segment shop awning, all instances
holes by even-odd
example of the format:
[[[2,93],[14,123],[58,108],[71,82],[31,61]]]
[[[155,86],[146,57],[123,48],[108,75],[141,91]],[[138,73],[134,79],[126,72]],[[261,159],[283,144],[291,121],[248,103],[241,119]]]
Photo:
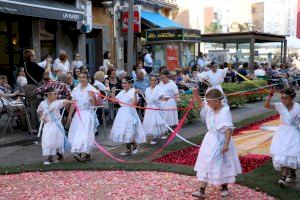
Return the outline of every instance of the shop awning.
[[[29,0],[31,1],[25,0],[0,0],[0,12],[12,14],[29,16],[43,18],[60,20],[71,21],[83,21],[85,18],[83,10],[77,9],[75,5],[63,3],[47,0]]]
[[[153,27],[161,28],[174,27],[181,28],[183,27],[179,24],[163,16],[158,13],[154,13],[146,11],[142,11],[142,16],[141,14],[142,19],[147,20],[145,21],[149,22],[155,26]]]

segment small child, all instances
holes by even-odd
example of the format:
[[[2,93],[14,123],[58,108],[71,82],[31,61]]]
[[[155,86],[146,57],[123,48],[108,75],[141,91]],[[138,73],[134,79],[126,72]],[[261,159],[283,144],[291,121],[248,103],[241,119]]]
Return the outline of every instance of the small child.
[[[204,104],[200,97],[197,89],[193,90],[194,97],[198,102],[201,107],[206,111],[201,113],[204,114],[206,118],[206,123],[208,131],[205,136],[200,148],[196,164],[194,169],[197,173],[197,177],[200,182],[200,187],[199,191],[193,193],[192,196],[199,198],[205,198],[205,191],[207,184],[221,185],[221,196],[225,197],[229,195],[227,183],[235,183],[235,178],[241,171],[241,167],[238,156],[236,152],[234,144],[231,137],[233,126],[232,119],[229,106],[222,104],[223,95],[221,91],[217,89],[212,89],[205,95],[207,103]]]
[[[122,79],[122,83],[123,91],[119,92],[117,96],[115,96],[116,89],[113,87],[112,94],[112,99],[122,102],[127,104],[118,103],[121,107],[119,108],[116,116],[111,130],[110,137],[114,142],[119,142],[126,143],[126,151],[120,154],[124,156],[138,153],[137,144],[140,143],[145,143],[146,139],[140,119],[136,110],[134,106],[136,106],[138,101],[137,95],[139,92],[139,90],[135,90],[132,86],[133,78],[127,76]]]
[[[144,133],[145,131],[146,136],[151,136],[152,138],[151,142],[149,143],[153,145],[157,143],[156,139],[161,137],[163,133],[167,131],[167,127],[163,124],[164,118],[164,114],[162,110],[154,110],[146,109],[144,118],[143,123]],[[150,79],[150,87],[147,88],[145,92],[145,96],[147,104],[147,108],[162,108],[161,103],[160,99],[161,99],[162,90],[159,85],[158,87],[157,84],[157,79],[155,76],[151,76]]]
[[[179,91],[177,86],[172,79],[171,81],[170,78],[170,73],[168,70],[164,69],[165,70],[162,70],[160,75],[161,77],[161,81],[158,86],[160,87],[163,92],[161,104],[162,104],[162,109],[167,109],[163,111],[164,115],[164,119],[166,120],[166,124],[171,127],[173,126],[177,126],[179,122],[178,117],[178,111],[176,110],[175,109],[177,109],[177,102],[175,102],[179,100]],[[160,138],[163,139],[167,139],[168,135],[164,135]],[[174,110],[167,110],[168,109],[174,109]]]
[[[37,110],[42,122],[44,123],[42,138],[42,146],[43,156],[48,156],[48,159],[44,163],[44,165],[50,165],[53,161],[53,156],[57,154],[57,161],[63,160],[64,146],[65,135],[64,128],[61,122],[61,116],[59,111],[66,105],[73,102],[69,100],[57,100],[57,92],[54,88],[50,87],[46,90],[45,94],[47,94],[47,99],[41,102]]]
[[[300,167],[300,120],[300,107],[298,103],[294,102],[296,95],[295,91],[290,88],[286,88],[281,93],[281,102],[279,103],[270,104],[270,101],[273,95],[275,90],[273,89],[270,93],[264,105],[265,108],[270,109],[275,109],[280,115],[280,124],[275,134],[274,134],[270,148],[270,154],[273,161],[273,165],[275,169],[281,172],[281,177],[277,183],[282,187],[286,186],[288,182],[294,182],[296,178],[295,170]]]

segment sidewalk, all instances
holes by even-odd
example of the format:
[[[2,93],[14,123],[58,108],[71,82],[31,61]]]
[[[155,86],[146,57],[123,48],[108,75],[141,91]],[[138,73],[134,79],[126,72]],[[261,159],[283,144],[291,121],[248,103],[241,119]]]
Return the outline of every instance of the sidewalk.
[[[41,154],[41,143],[36,144],[36,135],[32,136],[25,132],[17,132],[11,133],[7,132],[4,136],[0,135],[0,166],[6,166],[28,164],[40,162],[43,162],[44,159]],[[254,103],[248,104],[242,107],[232,109],[232,113],[233,121],[236,122],[246,119],[250,117],[257,116],[261,114],[269,112],[270,111],[263,108],[263,101],[259,101]],[[113,153],[120,153],[118,148],[122,144],[114,143],[109,139],[109,135],[111,126],[110,126],[105,130],[100,127],[99,130],[99,134],[96,138],[96,141],[107,149],[109,150],[113,150]],[[206,126],[203,118],[199,122],[183,127],[181,131],[180,130],[180,135],[186,138],[190,138],[200,134],[204,134],[206,131]],[[102,153],[95,149],[93,152],[93,162],[102,162],[107,160]],[[147,144],[143,144],[145,145],[141,145],[141,151],[146,151],[151,147]],[[70,154],[66,156],[67,160],[72,159]],[[280,99],[278,94],[275,99],[277,101]],[[176,137],[173,142],[180,141]]]

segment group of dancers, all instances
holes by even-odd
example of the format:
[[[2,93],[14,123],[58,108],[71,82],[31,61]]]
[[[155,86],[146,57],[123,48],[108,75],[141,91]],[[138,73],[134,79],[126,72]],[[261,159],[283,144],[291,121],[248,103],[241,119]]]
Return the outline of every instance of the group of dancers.
[[[197,89],[193,89],[193,97],[201,107],[201,116],[206,118],[207,132],[201,145],[195,167],[197,178],[200,182],[200,189],[191,195],[198,198],[205,198],[205,189],[208,184],[219,185],[221,190],[221,196],[225,197],[229,195],[228,184],[235,182],[235,177],[242,171],[238,156],[232,139],[233,125],[231,113],[221,86],[227,70],[222,70],[212,67],[211,71],[204,76],[206,80],[210,84],[203,101]],[[53,163],[53,157],[56,153],[58,161],[63,159],[64,147],[67,141],[74,156],[79,161],[83,160],[90,161],[90,152],[95,140],[95,134],[98,123],[94,110],[97,100],[99,91],[89,84],[87,80],[87,74],[81,72],[79,86],[74,89],[71,95],[73,100],[57,100],[56,91],[50,88],[46,100],[41,103],[38,109],[41,119],[45,124],[43,130],[42,142],[43,156],[49,156],[45,164]],[[151,137],[152,145],[167,132],[167,126],[175,126],[179,123],[176,102],[179,98],[179,93],[176,84],[169,77],[168,70],[163,70],[160,75],[161,81],[158,85],[157,77],[150,77],[150,87],[146,88],[145,97],[147,104],[143,122],[141,122],[135,107],[139,99],[140,91],[132,88],[133,80],[129,77],[122,78],[122,89],[116,96],[116,89],[112,91],[111,99],[119,103],[120,107],[114,121],[111,131],[110,138],[116,142],[126,143],[126,151],[122,155],[138,154],[138,144],[146,142],[147,137]],[[295,170],[300,167],[300,105],[294,101],[296,94],[293,89],[288,88],[281,91],[281,103],[269,104],[275,90],[271,90],[264,107],[279,111],[281,123],[272,140],[270,151],[275,169],[280,171],[282,175],[278,181],[279,186],[285,186],[289,182],[295,181],[296,177]],[[61,124],[59,110],[67,104],[72,104],[67,121],[71,124],[67,140]]]

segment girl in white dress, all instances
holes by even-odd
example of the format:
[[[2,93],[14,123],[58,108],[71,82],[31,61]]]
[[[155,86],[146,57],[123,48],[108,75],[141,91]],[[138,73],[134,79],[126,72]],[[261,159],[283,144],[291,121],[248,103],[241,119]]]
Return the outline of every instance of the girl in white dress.
[[[81,161],[82,153],[85,153],[84,161],[90,161],[90,153],[94,143],[95,139],[95,134],[97,130],[99,123],[94,109],[97,103],[99,91],[92,86],[88,82],[88,74],[85,72],[80,72],[80,84],[72,90],[71,96],[75,101],[77,108],[76,112],[73,117],[73,114],[76,108],[75,105],[72,105],[68,116],[68,124],[71,123],[69,130],[69,140],[71,151],[74,155],[74,157],[77,161]]]
[[[174,109],[174,110],[167,110],[163,111],[164,115],[167,125],[171,126],[175,126],[179,124],[178,115],[178,111],[176,110],[175,109],[177,109],[177,104],[176,102],[179,98],[179,91],[177,85],[171,80],[170,79],[170,75],[169,71],[165,69],[161,73],[161,81],[159,85],[163,92],[162,99],[162,108],[165,109]],[[162,138],[162,139],[166,139],[166,135],[165,134]]]
[[[66,141],[64,141],[65,137],[65,133],[64,128],[61,122],[61,116],[59,111],[66,105],[71,103],[74,101],[64,100],[57,100],[57,91],[51,87],[46,90],[47,98],[46,100],[42,101],[38,107],[37,111],[39,115],[41,120],[44,124],[43,129],[42,140],[41,138],[43,156],[48,156],[48,159],[43,163],[48,166],[53,160],[53,156],[57,154],[57,161],[63,160],[64,146]]]
[[[144,133],[145,131],[146,136],[151,136],[153,140],[149,143],[153,145],[157,143],[156,139],[161,137],[163,133],[167,131],[167,127],[165,126],[163,122],[165,121],[164,116],[164,114],[162,110],[152,110],[146,109],[144,118],[143,123]],[[146,88],[145,95],[146,100],[147,104],[147,108],[162,108],[160,99],[163,94],[163,92],[160,86],[157,86],[157,78],[151,75],[150,80],[150,87]]]
[[[227,184],[235,182],[235,178],[241,171],[241,167],[238,156],[236,152],[234,144],[231,137],[233,126],[232,119],[229,106],[222,104],[223,95],[220,90],[214,89],[210,90],[205,96],[207,103],[203,103],[199,95],[197,88],[194,92],[194,97],[205,112],[201,112],[206,116],[206,123],[208,131],[205,136],[200,148],[197,160],[194,169],[197,173],[197,177],[200,182],[200,189],[192,194],[194,197],[205,198],[205,189],[208,184],[221,185],[221,196],[225,197],[229,195]]]
[[[279,103],[270,104],[270,101],[273,95],[275,90],[271,90],[270,94],[265,103],[264,107],[268,109],[275,109],[280,115],[280,124],[275,134],[274,134],[270,148],[270,154],[273,161],[273,165],[275,169],[281,172],[281,177],[278,181],[278,183],[281,187],[285,186],[287,182],[291,182],[295,181],[296,177],[295,170],[300,167],[300,105],[294,101],[296,94],[294,90],[290,88],[286,88],[281,93],[281,102]]]
[[[115,96],[116,89],[113,87],[112,94],[112,99],[118,101],[125,103],[125,104],[119,103],[121,107],[119,108],[116,116],[111,130],[110,137],[114,142],[126,143],[126,151],[120,154],[124,156],[138,153],[137,144],[144,143],[146,142],[146,139],[140,119],[134,106],[136,106],[138,102],[137,94],[139,93],[139,90],[135,90],[132,86],[133,79],[127,75],[126,77],[122,79],[122,83],[123,91],[119,92],[117,96]],[[131,105],[125,105],[127,104]]]

